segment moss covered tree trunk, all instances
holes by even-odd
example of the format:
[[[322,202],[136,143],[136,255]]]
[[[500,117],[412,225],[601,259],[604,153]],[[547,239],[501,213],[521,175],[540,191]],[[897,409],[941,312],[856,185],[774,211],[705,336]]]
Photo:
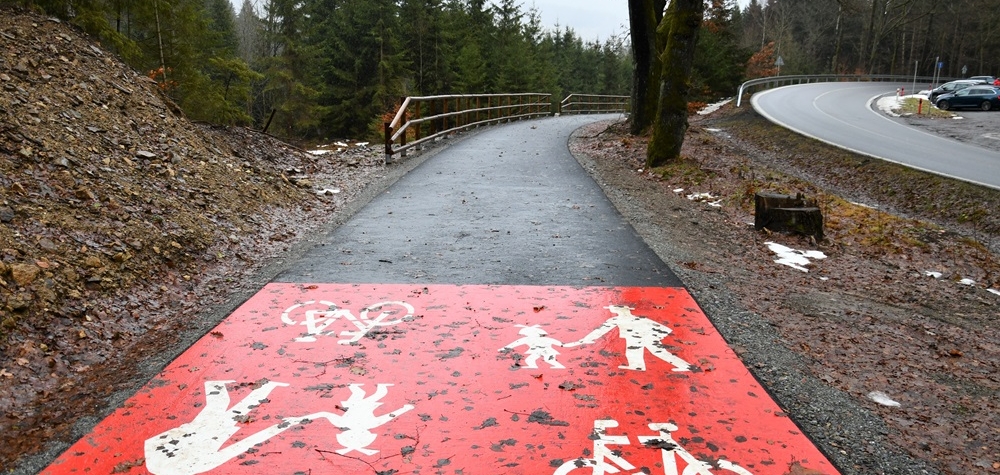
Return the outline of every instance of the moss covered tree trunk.
[[[631,41],[633,56],[633,78],[630,131],[634,135],[644,134],[655,120],[657,97],[662,68],[659,57],[664,45],[657,45],[656,29],[663,17],[666,0],[628,0],[629,9]]]
[[[652,135],[649,143],[646,162],[649,167],[661,166],[679,157],[684,136],[688,125],[687,118],[687,100],[689,95],[690,81],[697,41],[697,34],[703,17],[704,7],[703,0],[672,0],[666,14],[657,31],[657,35],[665,45],[661,58],[662,68],[656,117],[652,126]]]

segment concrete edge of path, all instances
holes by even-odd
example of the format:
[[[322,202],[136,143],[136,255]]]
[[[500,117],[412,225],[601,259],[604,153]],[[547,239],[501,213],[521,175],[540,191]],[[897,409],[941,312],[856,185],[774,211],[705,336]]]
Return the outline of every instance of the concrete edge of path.
[[[760,315],[744,308],[735,295],[726,290],[728,283],[724,275],[696,272],[672,263],[688,260],[685,251],[674,245],[666,233],[647,218],[654,211],[636,197],[617,192],[622,183],[615,183],[612,176],[600,176],[596,160],[584,154],[572,153],[579,163],[596,181],[613,204],[653,251],[675,272],[708,318],[729,344],[740,348],[739,357],[776,402],[790,414],[797,425],[844,474],[868,475],[871,468],[878,467],[879,474],[909,475],[941,473],[923,461],[914,458],[888,440],[889,429],[879,416],[857,403],[851,395],[831,387],[814,376],[804,358],[786,347],[774,328]],[[860,440],[878,448],[874,453],[857,446]],[[867,453],[868,459],[860,460],[855,457]],[[852,448],[851,452],[842,451],[838,446]]]

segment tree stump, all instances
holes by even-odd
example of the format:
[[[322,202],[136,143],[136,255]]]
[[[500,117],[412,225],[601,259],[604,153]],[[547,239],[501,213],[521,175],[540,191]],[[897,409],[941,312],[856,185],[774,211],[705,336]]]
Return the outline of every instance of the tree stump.
[[[801,195],[793,196],[762,192],[757,192],[755,196],[755,230],[767,229],[774,232],[797,234],[811,236],[818,241],[823,239],[823,219],[821,211],[813,202],[808,201]]]

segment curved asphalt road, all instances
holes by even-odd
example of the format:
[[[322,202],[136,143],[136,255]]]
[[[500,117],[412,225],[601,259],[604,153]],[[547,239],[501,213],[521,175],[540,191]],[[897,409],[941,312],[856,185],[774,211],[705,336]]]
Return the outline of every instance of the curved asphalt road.
[[[464,140],[450,146],[415,169],[364,208],[275,280],[279,282],[384,283],[431,283],[499,285],[680,286],[679,280],[628,224],[567,149],[569,134],[584,124],[615,116],[565,116],[543,120],[518,122],[477,132],[476,140]]]
[[[891,94],[899,87],[911,87],[906,84],[878,83],[817,83],[782,87],[755,94],[751,99],[756,111],[773,122],[796,132],[857,153],[905,165],[914,168],[1000,190],[1000,153],[944,138],[911,128],[892,120],[872,107],[873,99],[886,94]]]

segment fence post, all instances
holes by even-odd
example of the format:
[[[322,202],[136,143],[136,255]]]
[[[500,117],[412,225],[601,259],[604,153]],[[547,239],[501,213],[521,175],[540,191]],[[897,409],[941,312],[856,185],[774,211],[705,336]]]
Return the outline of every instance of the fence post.
[[[406,110],[404,109],[402,113],[401,119],[401,123],[400,127],[406,127],[407,121]],[[401,146],[405,146],[407,142],[407,138],[408,128],[401,134]],[[405,152],[403,152],[403,153],[405,157]]]
[[[391,136],[392,132],[391,130],[391,126],[389,122],[384,122],[384,140],[386,161],[388,161],[392,154],[392,147]]]
[[[415,120],[420,120],[421,116],[422,118],[421,111],[421,105],[422,101],[415,101],[415,109],[414,113],[415,117]],[[421,133],[423,125],[422,123],[418,123],[415,127],[415,141],[419,141],[421,138]]]

